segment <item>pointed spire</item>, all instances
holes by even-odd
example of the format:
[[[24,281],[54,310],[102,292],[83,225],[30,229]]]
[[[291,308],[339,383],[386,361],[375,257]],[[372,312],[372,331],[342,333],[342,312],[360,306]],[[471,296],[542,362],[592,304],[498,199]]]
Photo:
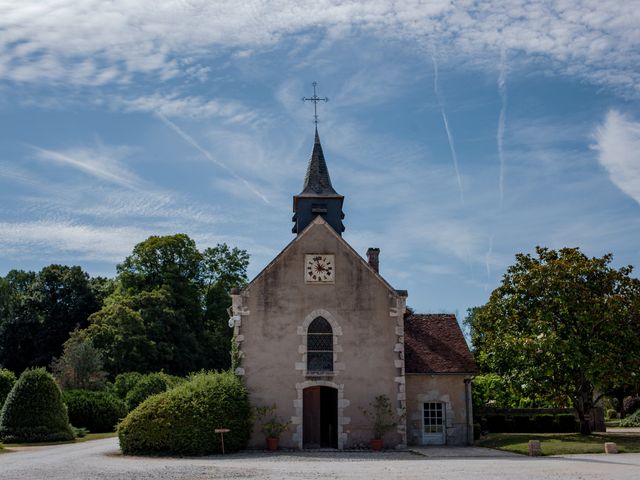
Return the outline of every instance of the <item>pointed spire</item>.
[[[315,139],[312,154],[310,159],[305,177],[303,190],[299,196],[339,196],[332,186],[328,170],[319,137],[318,131],[316,126],[315,133]]]

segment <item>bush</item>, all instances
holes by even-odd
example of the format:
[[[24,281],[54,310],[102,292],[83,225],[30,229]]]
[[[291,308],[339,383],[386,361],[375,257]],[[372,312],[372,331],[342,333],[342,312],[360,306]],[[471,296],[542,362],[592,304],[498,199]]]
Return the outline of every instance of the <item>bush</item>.
[[[636,412],[621,420],[620,425],[622,427],[640,427],[640,410],[637,410]]]
[[[73,440],[74,436],[69,423],[66,408],[62,402],[61,393],[52,376],[43,368],[25,370],[15,384],[8,396],[0,414],[0,438],[7,442],[44,442]]]
[[[183,455],[201,455],[221,452],[220,437],[213,432],[217,428],[229,428],[230,432],[224,437],[226,451],[236,451],[246,447],[251,431],[251,410],[246,389],[239,379],[231,373],[203,373],[195,374],[189,381],[166,392],[149,398],[128,415],[118,426],[118,432],[121,449],[126,454],[154,454],[165,453]]]
[[[2,368],[0,370],[0,410],[3,405],[6,398],[13,387],[16,381],[16,376],[12,371]]]
[[[532,431],[532,425],[531,418],[527,415],[514,415],[512,422],[512,431],[519,433],[528,433]]]
[[[490,432],[495,433],[502,433],[507,431],[507,427],[506,416],[501,414],[492,414],[487,416],[487,427]]]
[[[91,432],[110,432],[114,431],[118,421],[124,417],[127,412],[124,402],[109,392],[99,392],[83,390],[72,390],[63,392],[63,401],[67,405],[69,420],[73,426],[86,428]]]
[[[559,414],[556,416],[557,426],[557,431],[561,433],[570,433],[579,432],[580,430],[579,422],[574,414]]]
[[[533,430],[538,433],[551,433],[557,431],[557,426],[555,422],[555,416],[552,414],[538,414],[533,416]]]
[[[625,398],[623,402],[624,413],[626,417],[626,415],[630,415],[634,413],[640,409],[640,396],[631,396]]]
[[[613,420],[618,418],[618,412],[614,409],[607,409],[606,414],[607,419],[609,420]]]
[[[116,376],[112,389],[113,391],[120,399],[125,400],[126,396],[130,390],[134,387],[143,376],[141,373],[135,372],[125,372],[127,373],[122,373]]]
[[[86,436],[89,432],[87,428],[82,427],[75,427],[71,424],[71,428],[75,438],[81,438],[86,437]]]
[[[175,386],[184,381],[184,379],[166,374],[162,372],[158,372],[142,376],[139,380],[126,395],[125,400],[126,406],[129,412],[134,409],[145,400],[152,395],[161,393]]]

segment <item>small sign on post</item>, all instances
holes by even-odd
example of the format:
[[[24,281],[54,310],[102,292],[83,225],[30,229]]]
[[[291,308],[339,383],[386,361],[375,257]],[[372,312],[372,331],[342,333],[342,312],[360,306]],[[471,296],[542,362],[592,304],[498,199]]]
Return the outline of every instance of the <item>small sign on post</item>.
[[[215,433],[219,433],[221,438],[221,442],[222,454],[225,454],[224,439],[224,433],[226,433],[230,432],[230,429],[224,428],[219,428],[214,430]]]

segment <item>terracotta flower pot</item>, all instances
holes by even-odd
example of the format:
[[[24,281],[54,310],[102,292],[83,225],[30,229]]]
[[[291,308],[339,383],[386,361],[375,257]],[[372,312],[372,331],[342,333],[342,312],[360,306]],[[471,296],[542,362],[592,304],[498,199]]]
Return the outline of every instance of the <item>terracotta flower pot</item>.
[[[267,441],[267,446],[268,450],[272,451],[276,451],[278,449],[279,439],[274,437],[269,437],[265,440]]]
[[[371,442],[371,449],[374,451],[378,451],[382,450],[382,446],[383,444],[382,439],[372,439]]]

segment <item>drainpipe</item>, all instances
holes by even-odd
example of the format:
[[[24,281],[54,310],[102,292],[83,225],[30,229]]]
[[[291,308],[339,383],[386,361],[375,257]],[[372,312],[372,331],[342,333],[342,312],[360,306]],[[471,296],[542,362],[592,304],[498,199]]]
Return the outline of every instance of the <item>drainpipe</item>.
[[[470,445],[473,443],[473,421],[471,401],[471,378],[464,378],[465,390],[465,395],[466,417],[466,422],[467,444]]]

